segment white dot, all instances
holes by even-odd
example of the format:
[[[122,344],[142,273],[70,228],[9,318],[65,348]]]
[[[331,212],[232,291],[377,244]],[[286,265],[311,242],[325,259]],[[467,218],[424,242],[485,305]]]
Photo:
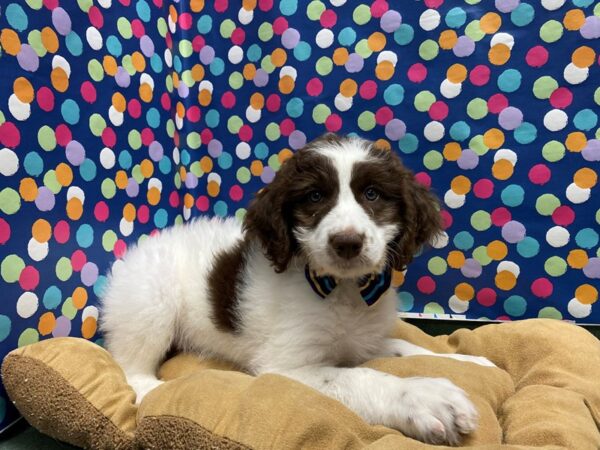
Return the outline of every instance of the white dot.
[[[426,31],[431,31],[438,27],[440,23],[440,14],[437,10],[433,9],[428,9],[422,13],[419,20],[419,24],[422,29]]]
[[[436,142],[440,140],[444,137],[445,131],[444,125],[438,121],[430,121],[425,127],[423,132],[426,139],[431,142]]]
[[[149,85],[150,85],[151,89],[154,90],[155,84],[153,79],[150,75],[146,73],[142,73],[140,77],[140,85],[145,83]]]
[[[162,181],[158,178],[153,177],[148,181],[148,185],[147,186],[148,190],[152,188],[155,188],[162,192],[163,186]]]
[[[183,118],[178,116],[179,115],[175,115],[175,124],[177,129],[180,130],[182,129],[183,125]]]
[[[443,96],[449,99],[457,97],[460,93],[462,89],[462,83],[454,83],[448,80],[449,79],[444,79],[440,86],[440,91]]]
[[[180,152],[177,146],[173,148],[173,152],[172,159],[174,164],[179,164],[180,162]]]
[[[251,106],[248,106],[246,110],[246,117],[249,122],[254,123],[258,122],[260,120],[261,116],[261,110],[256,109]]]
[[[513,166],[516,165],[518,158],[517,153],[509,149],[499,149],[494,155],[494,162],[496,162],[500,160],[508,160]]]
[[[506,271],[511,272],[515,277],[519,277],[520,273],[520,266],[515,263],[511,261],[503,261],[498,264],[497,268],[497,272]]]
[[[170,15],[168,17],[168,26],[171,33],[173,34],[176,32],[177,26],[176,28],[176,24],[172,19]]]
[[[168,49],[167,48],[164,52],[163,61],[164,59],[165,63],[169,68],[172,67],[172,54],[170,50]]]
[[[591,189],[587,188],[581,188],[574,183],[571,183],[566,190],[566,196],[569,201],[575,204],[585,203],[590,197],[591,193]]]
[[[291,77],[294,81],[297,79],[297,71],[294,67],[290,66],[285,66],[280,69],[279,77],[280,79],[287,75]]]
[[[184,206],[183,211],[183,217],[186,221],[190,219],[191,215],[191,209]]]
[[[214,172],[213,172],[209,174],[207,178],[207,183],[213,181],[219,185],[221,185],[221,177],[218,173]]]
[[[33,236],[28,243],[28,254],[31,259],[35,261],[41,261],[47,257],[49,250],[49,244],[46,242],[40,242],[36,240]]]
[[[233,64],[237,64],[241,62],[243,58],[244,54],[243,50],[240,46],[234,45],[236,46],[231,47],[228,52],[228,60]]]
[[[315,43],[316,41],[317,46],[323,49],[330,47],[333,43],[334,39],[334,33],[329,29],[321,29],[317,34],[315,38]]]
[[[449,300],[448,304],[451,310],[456,313],[460,314],[466,312],[469,308],[469,301],[464,301],[459,298],[455,295],[452,295]]]
[[[431,240],[430,244],[433,248],[438,249],[444,248],[448,245],[449,241],[449,237],[447,233],[445,231],[435,235]]]
[[[83,190],[80,187],[76,186],[70,186],[67,191],[67,201],[72,199],[73,198],[77,198],[81,201],[82,205],[85,201],[85,194]]]
[[[567,124],[568,120],[568,115],[563,111],[559,109],[553,109],[545,114],[543,121],[545,127],[550,131],[558,131],[564,129]]]
[[[589,316],[591,312],[592,308],[592,304],[584,304],[580,302],[577,298],[574,298],[569,301],[568,306],[568,310],[569,314],[575,318],[584,318]]]
[[[579,84],[585,81],[588,77],[589,73],[589,67],[581,68],[577,67],[574,63],[569,63],[565,68],[563,74],[565,80],[569,83],[574,85]]]
[[[445,193],[444,198],[444,203],[449,207],[447,208],[456,209],[461,207],[465,204],[466,196],[462,194],[457,194],[450,189]]]
[[[330,4],[331,2],[332,6],[336,6],[335,7],[341,6],[345,4],[347,0],[330,0]]]
[[[498,44],[502,44],[508,46],[511,51],[514,45],[514,37],[511,35],[507,33],[496,33],[492,38],[490,42],[490,47],[492,47]]]
[[[208,80],[202,80],[199,84],[198,91],[199,89],[199,92],[205,89],[206,90],[210,92],[212,94],[214,87],[212,83]]]
[[[398,55],[394,52],[385,50],[385,51],[380,52],[377,58],[377,62],[378,64],[382,62],[383,61],[387,61],[391,62],[394,67],[396,66],[398,59]]]
[[[543,7],[547,10],[552,11],[556,10],[563,6],[565,2],[565,0],[542,0],[541,2]]]
[[[13,151],[7,148],[0,149],[0,174],[7,176],[14,175],[12,174],[16,173],[19,167],[19,160],[17,154]]]
[[[98,4],[103,8],[106,9],[111,7],[112,1],[113,0],[98,0]]]
[[[238,13],[238,18],[239,22],[243,25],[246,25],[252,22],[254,15],[253,9],[249,11],[241,7]]]
[[[125,218],[121,218],[119,225],[119,228],[121,235],[126,237],[130,235],[133,231],[134,226],[133,222],[128,222]]]
[[[19,121],[23,121],[28,119],[31,113],[31,107],[29,103],[21,102],[15,94],[12,94],[9,98],[8,102],[9,110],[12,115],[15,119]]]
[[[100,50],[103,45],[103,40],[102,36],[99,31],[99,30],[94,27],[88,27],[86,31],[86,39],[90,47],[94,50]]]
[[[565,228],[560,226],[554,226],[547,231],[546,236],[546,242],[553,247],[557,248],[565,246],[570,240],[570,235],[569,231]]]
[[[82,321],[85,321],[86,318],[91,317],[92,317],[97,320],[98,318],[98,311],[97,307],[93,306],[87,306],[83,309],[82,314]],[[113,263],[113,270],[117,264],[116,261],[114,265]]]
[[[118,126],[122,125],[122,124],[124,120],[124,115],[123,113],[118,111],[112,105],[109,109],[109,119],[113,125]]]
[[[340,93],[338,93],[335,98],[334,102],[335,106],[339,111],[343,112],[349,110],[352,106],[353,102],[353,98],[351,97],[346,97],[344,96]]]
[[[244,160],[250,157],[251,151],[250,145],[248,143],[244,142],[240,142],[236,147],[236,156],[240,159]]]
[[[39,303],[38,298],[36,294],[32,292],[24,292],[17,301],[16,307],[17,313],[20,317],[25,319],[30,317],[34,315],[38,309]]]
[[[101,150],[100,155],[100,161],[103,168],[107,169],[111,169],[115,164],[115,155],[111,148],[106,147]]]
[[[71,72],[71,68],[69,62],[63,57],[59,55],[54,55],[52,61],[52,67],[53,69],[59,67],[64,70],[67,75],[67,77],[70,77]]]

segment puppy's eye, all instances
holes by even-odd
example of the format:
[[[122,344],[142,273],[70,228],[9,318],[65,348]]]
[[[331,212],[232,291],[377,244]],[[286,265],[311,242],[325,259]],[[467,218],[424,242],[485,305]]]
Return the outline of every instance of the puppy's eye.
[[[372,187],[368,187],[364,192],[364,197],[369,201],[374,201],[378,199],[379,197],[379,193],[376,189]]]
[[[316,190],[313,191],[309,193],[309,200],[314,203],[317,203],[321,201],[323,197],[322,193],[320,191]]]

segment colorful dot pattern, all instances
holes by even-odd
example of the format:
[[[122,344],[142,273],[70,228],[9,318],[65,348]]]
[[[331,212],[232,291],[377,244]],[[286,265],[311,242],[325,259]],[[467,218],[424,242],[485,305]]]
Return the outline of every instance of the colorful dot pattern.
[[[0,283],[5,299],[0,306],[0,357],[13,348],[54,336],[80,336],[97,341],[98,299],[110,261],[122,256],[131,244],[198,215],[242,216],[253,193],[272,180],[281,164],[308,141],[326,131],[361,134],[398,153],[415,172],[417,180],[435,190],[443,200],[444,235],[404,273],[394,274],[394,284],[399,287],[398,308],[402,313],[503,320],[542,316],[588,323],[600,323],[600,307],[596,306],[600,284],[600,195],[598,186],[600,86],[600,3],[587,0],[509,0],[452,2],[441,0],[412,2],[325,0],[241,0],[76,0],[7,0],[0,10]],[[0,422],[9,423],[16,414],[0,396]]]

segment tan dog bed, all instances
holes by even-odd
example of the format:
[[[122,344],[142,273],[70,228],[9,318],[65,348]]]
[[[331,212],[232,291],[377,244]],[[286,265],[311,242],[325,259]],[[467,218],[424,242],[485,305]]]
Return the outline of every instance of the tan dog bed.
[[[445,448],[423,444],[382,426],[370,426],[341,404],[299,383],[278,375],[248,376],[221,362],[202,361],[191,355],[179,355],[162,364],[160,376],[168,382],[148,394],[139,407],[134,406],[134,392],[126,383],[123,373],[105,350],[85,340],[73,338],[55,338],[15,350],[6,357],[2,366],[2,375],[7,391],[19,410],[34,427],[55,438],[85,448],[210,449],[414,449]],[[372,360],[366,366],[401,376],[423,376],[446,377],[468,392],[480,413],[480,425],[475,433],[465,438],[463,445],[477,449],[558,448],[581,450],[600,448],[600,341],[581,328],[557,321],[537,320],[483,326],[474,331],[460,330],[449,336],[432,337],[405,323],[399,322],[393,335],[438,352],[453,352],[486,356],[500,368],[491,368],[445,358],[421,356]]]

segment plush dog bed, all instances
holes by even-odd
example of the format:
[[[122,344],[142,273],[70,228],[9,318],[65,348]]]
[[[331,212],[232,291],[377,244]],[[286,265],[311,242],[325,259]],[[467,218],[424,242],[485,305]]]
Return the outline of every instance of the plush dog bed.
[[[168,382],[148,394],[139,407],[134,406],[134,392],[126,383],[123,373],[107,352],[95,344],[77,338],[55,338],[15,350],[6,357],[2,366],[2,375],[7,391],[19,410],[33,426],[53,437],[85,448],[214,449],[416,449],[439,448],[418,442],[382,426],[370,426],[339,403],[306,386],[278,375],[249,376],[222,362],[202,361],[191,355],[179,355],[165,362],[160,369],[160,376]],[[430,337],[407,323],[398,322],[394,335],[437,352],[455,352],[486,356],[499,367],[491,368],[445,358],[421,356],[372,360],[366,366],[401,376],[447,377],[469,393],[480,414],[480,427],[463,441],[463,445],[477,449],[558,448],[583,450],[600,448],[600,342],[585,330],[565,323],[541,319],[481,327],[473,331],[459,330],[449,336]]]

